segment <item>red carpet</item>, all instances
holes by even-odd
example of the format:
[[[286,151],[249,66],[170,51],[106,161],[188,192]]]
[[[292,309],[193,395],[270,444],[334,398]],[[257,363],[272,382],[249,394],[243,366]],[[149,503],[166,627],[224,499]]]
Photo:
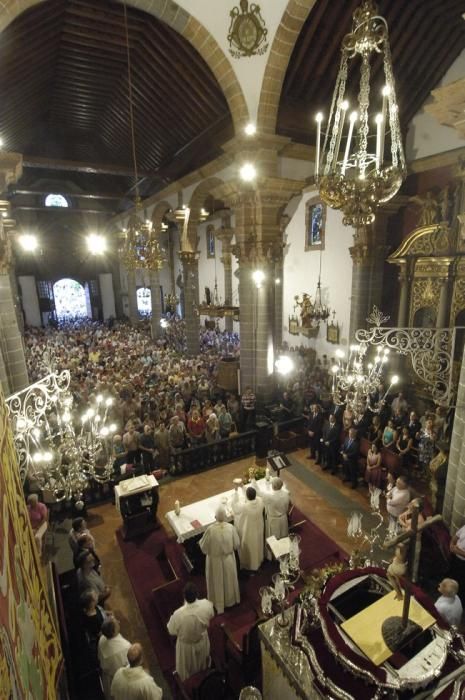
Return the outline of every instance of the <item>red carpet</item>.
[[[116,533],[128,574],[159,665],[170,683],[175,661],[174,643],[166,631],[166,622],[173,611],[182,604],[182,588],[189,579],[197,585],[202,596],[206,595],[204,576],[188,575],[182,561],[182,546],[161,527],[147,536],[131,541],[123,541],[120,531]],[[260,602],[259,590],[262,586],[271,584],[271,577],[278,569],[277,562],[266,562],[257,574],[248,578],[240,578],[241,603],[214,618],[210,631],[212,653],[217,658],[222,659],[223,636],[220,626],[224,622],[234,631],[256,620]],[[347,557],[345,553],[322,531],[308,520],[295,529],[301,536],[301,568],[307,572],[322,565],[326,561]],[[299,523],[306,518],[298,510],[293,509],[291,523]],[[179,578],[174,580],[173,570]],[[297,590],[303,586],[300,580]]]

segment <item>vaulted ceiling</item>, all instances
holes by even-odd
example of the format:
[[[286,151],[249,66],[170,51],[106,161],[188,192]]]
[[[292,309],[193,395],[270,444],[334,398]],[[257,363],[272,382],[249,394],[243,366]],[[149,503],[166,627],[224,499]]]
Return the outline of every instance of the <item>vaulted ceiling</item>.
[[[46,0],[20,15],[0,36],[0,133],[7,149],[23,152],[26,168],[19,187],[25,191],[52,177],[87,191],[120,196],[121,201],[104,198],[110,211],[127,205],[134,185],[129,115],[127,57],[123,5],[112,0]],[[228,106],[214,75],[195,49],[172,29],[149,14],[127,7],[137,156],[142,196],[148,195],[221,154],[221,145],[234,134]],[[465,46],[464,0],[379,0],[379,10],[388,22],[403,130]],[[311,142],[314,126],[313,113],[328,110],[340,59],[340,45],[344,34],[350,31],[353,12],[361,0],[317,0],[303,27],[292,54],[284,82],[278,118],[278,132],[300,142]],[[349,92],[356,93],[359,87],[349,78]],[[380,60],[375,70],[382,81]]]
[[[378,12],[387,19],[401,123],[405,132],[409,123],[465,46],[465,22],[461,15],[465,12],[465,0],[377,0]],[[340,47],[344,35],[351,31],[353,11],[360,5],[360,0],[317,0],[302,29],[293,51],[285,78],[278,117],[278,132],[301,142],[310,142],[315,131],[314,115],[319,111],[328,112],[341,57]],[[380,90],[383,84],[381,57],[375,65],[373,79],[378,79]],[[353,70],[347,84],[349,95],[357,95],[358,89]]]

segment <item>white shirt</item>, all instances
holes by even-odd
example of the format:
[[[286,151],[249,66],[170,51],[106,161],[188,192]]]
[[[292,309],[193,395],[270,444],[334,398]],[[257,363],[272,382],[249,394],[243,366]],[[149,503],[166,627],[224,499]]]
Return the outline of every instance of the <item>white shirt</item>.
[[[457,537],[457,545],[460,549],[465,550],[465,526],[463,526],[456,532],[455,536]],[[465,561],[465,557],[456,554],[455,556],[456,556],[463,561]]]
[[[405,511],[406,507],[410,501],[410,492],[408,488],[400,489],[396,486],[393,486],[391,493],[391,497],[386,499],[386,507],[388,512],[391,516],[396,518]]]
[[[448,624],[458,626],[461,622],[463,611],[462,605],[459,597],[455,595],[452,597],[441,595],[435,603],[435,607],[440,614]]]
[[[127,665],[127,652],[131,643],[119,634],[109,640],[103,633],[99,638],[98,647],[98,658],[102,673],[102,679],[104,687],[105,699],[111,700],[110,688],[114,676],[117,670]]]

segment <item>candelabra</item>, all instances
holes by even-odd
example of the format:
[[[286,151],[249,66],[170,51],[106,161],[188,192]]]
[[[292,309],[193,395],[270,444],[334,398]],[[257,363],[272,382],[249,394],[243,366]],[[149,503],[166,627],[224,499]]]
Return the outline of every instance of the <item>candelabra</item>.
[[[360,420],[368,409],[377,414],[381,410],[390,391],[399,381],[397,374],[391,377],[390,384],[385,392],[380,394],[380,388],[384,382],[384,376],[390,349],[377,347],[373,362],[369,362],[365,367],[365,357],[370,347],[369,343],[361,341],[360,345],[351,345],[349,357],[345,361],[345,353],[340,349],[336,350],[337,363],[332,366],[331,370],[333,375],[332,386],[333,401],[337,405],[345,404],[352,412],[356,421]]]
[[[363,525],[363,514],[359,512],[352,512],[348,520],[347,535],[357,541],[356,546],[352,552],[349,562],[352,569],[358,566],[377,566],[374,553],[376,545],[381,541],[381,534],[380,529],[384,522],[384,518],[380,511],[379,505],[379,501],[381,493],[381,489],[375,488],[370,495],[371,516],[377,521],[375,525],[368,530],[364,530]],[[362,550],[368,546],[369,550],[366,556],[362,554]]]
[[[289,621],[285,615],[287,591],[293,589],[301,574],[300,567],[300,535],[291,534],[289,537],[289,552],[279,557],[279,561],[280,571],[272,576],[273,587],[264,587],[260,589],[261,604],[261,608],[264,615],[269,616],[273,615],[273,601],[277,602],[280,612],[276,620],[280,628],[284,628],[289,625]]]
[[[77,410],[73,410],[73,397],[69,390],[70,372],[66,370],[59,373],[54,372],[22,391],[9,397],[7,403],[13,429],[14,443],[18,454],[20,474],[23,480],[27,477],[42,490],[51,491],[56,501],[75,499],[77,505],[82,503],[83,495],[91,480],[101,483],[107,482],[111,475],[113,462],[112,451],[112,437],[116,429],[116,423],[110,422],[109,413],[114,399],[98,394],[79,417]]]

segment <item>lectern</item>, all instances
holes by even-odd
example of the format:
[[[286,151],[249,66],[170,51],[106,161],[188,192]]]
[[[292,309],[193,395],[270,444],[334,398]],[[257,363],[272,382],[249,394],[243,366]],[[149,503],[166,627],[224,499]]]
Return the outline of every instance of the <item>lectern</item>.
[[[130,478],[120,482],[115,488],[115,505],[120,512],[123,520],[122,533],[124,540],[149,532],[157,527],[156,514],[159,500],[158,489],[158,482],[153,475],[142,475],[142,476]]]

